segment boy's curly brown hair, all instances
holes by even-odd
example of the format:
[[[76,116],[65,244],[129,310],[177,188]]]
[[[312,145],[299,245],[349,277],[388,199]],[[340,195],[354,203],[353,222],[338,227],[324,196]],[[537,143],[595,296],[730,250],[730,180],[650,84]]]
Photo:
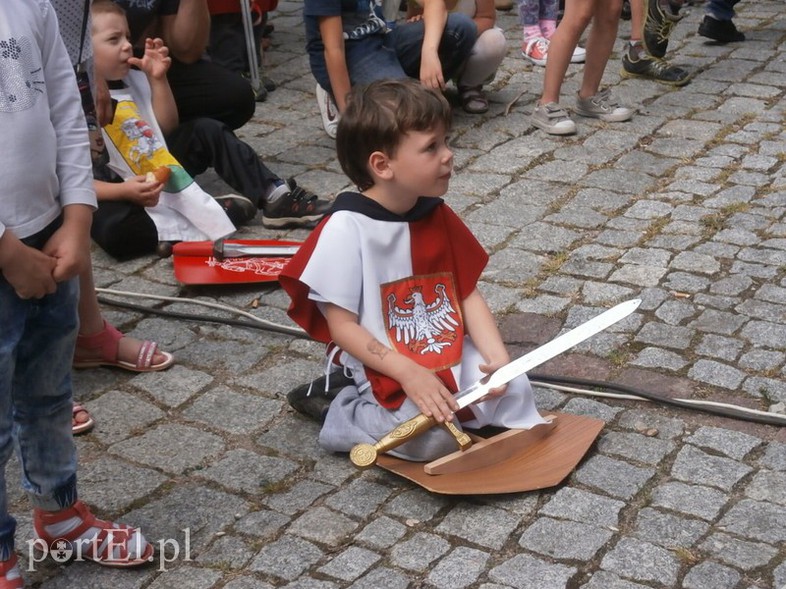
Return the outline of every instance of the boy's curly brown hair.
[[[428,131],[442,124],[447,131],[451,124],[451,107],[443,95],[439,92],[425,88],[420,82],[412,79],[375,81],[365,86],[354,86],[347,98],[347,105],[338,125],[336,144],[338,160],[345,174],[363,191],[373,186],[374,181],[368,169],[369,156],[376,151],[380,151],[393,158],[404,135],[411,131]]]

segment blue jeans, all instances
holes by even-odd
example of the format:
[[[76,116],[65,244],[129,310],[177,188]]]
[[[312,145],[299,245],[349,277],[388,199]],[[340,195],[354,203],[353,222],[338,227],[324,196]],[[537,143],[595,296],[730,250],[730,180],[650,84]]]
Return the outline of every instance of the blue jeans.
[[[364,85],[376,80],[385,79],[401,79],[407,77],[419,79],[420,73],[421,50],[424,34],[424,24],[420,22],[400,24],[387,35],[373,35],[362,40],[348,44],[345,48],[345,57],[351,85]],[[438,51],[445,80],[455,78],[469,56],[477,37],[477,29],[473,21],[466,15],[459,13],[452,13],[448,17]],[[323,53],[310,54],[311,70],[318,83],[328,92],[332,92]]]
[[[33,506],[48,511],[55,511],[71,506],[76,500],[76,452],[72,437],[72,393],[71,368],[78,325],[77,305],[78,297],[78,279],[60,283],[56,292],[41,299],[21,300],[4,278],[0,275],[0,467],[0,560],[7,560],[13,552],[15,521],[8,513],[6,490],[5,467],[16,442],[22,467],[22,484]]]
[[[705,12],[709,15],[717,20],[726,21],[732,20],[735,15],[734,6],[737,4],[739,0],[709,0],[705,6]]]

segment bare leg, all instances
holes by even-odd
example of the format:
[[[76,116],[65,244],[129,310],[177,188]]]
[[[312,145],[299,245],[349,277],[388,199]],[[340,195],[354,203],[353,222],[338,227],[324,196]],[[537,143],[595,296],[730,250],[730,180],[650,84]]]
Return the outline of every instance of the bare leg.
[[[578,95],[582,98],[587,98],[597,94],[604,71],[615,42],[619,23],[622,4],[622,0],[594,0],[594,18],[587,44],[587,53],[581,88]]]

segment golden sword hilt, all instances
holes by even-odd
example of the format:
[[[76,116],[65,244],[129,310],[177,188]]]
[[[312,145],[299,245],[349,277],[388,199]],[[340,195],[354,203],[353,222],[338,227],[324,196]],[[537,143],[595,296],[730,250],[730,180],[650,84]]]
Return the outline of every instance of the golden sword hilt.
[[[436,422],[434,418],[421,414],[401,424],[373,445],[365,443],[354,446],[350,453],[350,460],[357,467],[361,469],[368,469],[376,463],[378,455],[389,451],[405,443],[434,426]],[[468,448],[472,443],[470,437],[465,433],[461,431],[451,422],[441,424],[456,438],[457,442],[462,450]]]

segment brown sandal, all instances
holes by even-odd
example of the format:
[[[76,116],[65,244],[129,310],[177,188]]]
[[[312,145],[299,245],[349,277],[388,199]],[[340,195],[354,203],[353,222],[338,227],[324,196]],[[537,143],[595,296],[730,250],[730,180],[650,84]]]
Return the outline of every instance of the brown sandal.
[[[459,97],[463,108],[467,113],[474,114],[481,114],[487,112],[489,109],[489,102],[482,90],[482,86],[476,86],[472,87],[459,87]]]

